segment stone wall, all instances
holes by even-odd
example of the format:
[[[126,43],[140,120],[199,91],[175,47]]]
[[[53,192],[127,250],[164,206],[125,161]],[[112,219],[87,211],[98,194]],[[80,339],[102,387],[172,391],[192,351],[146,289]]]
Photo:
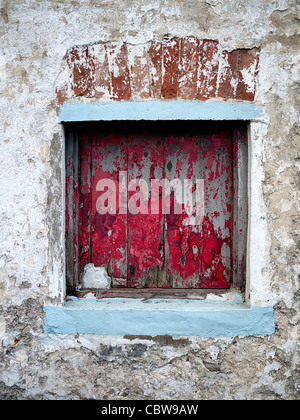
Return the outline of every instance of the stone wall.
[[[299,399],[299,376],[299,228],[299,77],[300,57],[298,53],[299,2],[295,0],[253,0],[234,1],[202,0],[97,1],[93,0],[71,1],[0,0],[0,110],[0,190],[1,194],[0,209],[0,399],[175,399]],[[264,111],[264,123],[251,125],[252,154],[260,164],[253,171],[259,174],[261,185],[257,200],[260,215],[251,214],[253,221],[258,218],[264,232],[257,232],[257,248],[263,250],[255,273],[256,281],[252,291],[256,297],[251,304],[267,303],[275,307],[276,331],[273,336],[223,339],[155,337],[46,336],[43,332],[43,306],[51,304],[60,304],[64,297],[63,139],[58,117],[61,102],[74,97],[69,88],[61,90],[70,75],[64,59],[75,48],[92,50],[103,45],[127,45],[130,50],[140,50],[140,46],[160,45],[167,39],[215,40],[219,50],[233,57],[236,51],[260,51],[260,56],[255,98],[225,98],[253,100]],[[91,97],[84,92],[82,100],[114,99],[111,91],[105,90],[105,80]],[[174,99],[174,92],[167,88],[152,94]],[[81,81],[82,70],[77,68],[77,75]],[[198,99],[214,99],[198,95]],[[136,100],[134,95],[124,99]]]

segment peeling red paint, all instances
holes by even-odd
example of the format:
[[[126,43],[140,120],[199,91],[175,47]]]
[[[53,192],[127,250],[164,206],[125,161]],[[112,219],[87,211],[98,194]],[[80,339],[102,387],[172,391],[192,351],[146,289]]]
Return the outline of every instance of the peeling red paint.
[[[70,218],[70,212],[68,204],[66,207],[66,213],[65,211],[66,219],[66,239],[69,235],[68,230],[69,232]],[[70,202],[69,195],[70,182],[70,178],[68,175],[66,178],[66,203],[68,203]],[[69,166],[69,163],[68,164]]]
[[[127,287],[196,288],[229,288],[231,279],[232,267],[232,196],[233,148],[232,133],[227,131],[204,135],[152,135],[145,133],[125,135],[121,130],[108,134],[86,133],[80,137],[80,249],[81,271],[87,263],[91,262],[98,266],[106,266],[111,277],[127,279]],[[162,190],[151,190],[151,181],[164,178],[170,181],[176,178],[192,180],[205,179],[205,217],[202,226],[184,225],[188,215],[182,201],[178,202],[178,196],[171,190],[169,214],[163,214]],[[116,182],[117,214],[99,214],[97,203],[103,192],[97,190],[98,181],[109,178]],[[143,211],[138,214],[120,214],[119,191],[119,171],[126,171],[128,187],[133,179],[139,182],[128,192],[129,208],[132,200]],[[158,214],[151,214],[151,199],[158,204]],[[183,208],[182,214],[175,214],[174,208]],[[139,184],[140,179],[145,184]],[[143,203],[142,197],[147,197]]]
[[[222,201],[215,204],[222,208],[218,211],[209,211],[207,216],[214,220],[218,218],[223,214],[223,222],[218,239],[213,228],[213,222],[211,222],[211,231],[214,235],[210,237],[210,231],[205,228],[205,222],[201,233],[195,228],[183,226],[183,220],[188,216],[184,213],[179,216],[172,214],[166,216],[167,235],[169,252],[168,259],[168,275],[174,287],[229,287],[231,268],[231,260],[215,268],[214,273],[207,277],[207,267],[214,262],[213,256],[222,260],[221,252],[224,241],[231,247],[231,195],[225,193],[231,181],[227,173],[232,172],[232,141],[228,133],[216,135],[210,136],[205,139],[184,137],[180,138],[170,137],[167,142],[166,151],[166,162],[171,161],[176,164],[176,176],[180,178],[186,177],[192,179],[200,177],[206,180],[206,207],[210,210],[214,208],[209,209],[208,202],[213,203],[222,192]],[[226,270],[227,278],[222,274]],[[218,277],[214,276],[217,269]],[[169,174],[171,178],[175,174]]]
[[[163,241],[163,226],[162,213],[156,215],[152,214],[140,214],[134,215],[129,212],[128,215],[128,286],[158,287],[162,274],[160,273],[164,264]],[[133,179],[142,179],[147,182],[149,191],[151,180],[155,178],[155,174],[159,179],[163,174],[163,144],[160,137],[152,137],[146,134],[136,136],[129,136],[128,141],[128,180],[129,184]],[[130,198],[135,192],[129,193]],[[150,203],[150,197],[146,204]],[[150,213],[150,208],[147,212]]]

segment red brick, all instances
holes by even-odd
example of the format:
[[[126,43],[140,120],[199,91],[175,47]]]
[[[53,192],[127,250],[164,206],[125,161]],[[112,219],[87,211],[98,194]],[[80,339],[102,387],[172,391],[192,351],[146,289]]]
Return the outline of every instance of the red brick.
[[[214,41],[204,40],[202,48],[201,63],[200,68],[199,81],[198,100],[205,100],[216,97],[217,83],[218,78],[219,60],[219,45],[218,41]]]
[[[107,48],[106,44],[100,43],[89,47],[89,53],[90,59],[92,63],[91,67],[92,69],[92,81],[94,93],[95,98],[100,99],[104,96],[109,97],[111,96],[111,75],[109,69],[108,55]]]
[[[60,73],[57,79],[56,94],[58,103],[62,103],[69,99],[73,96],[72,87],[73,89],[73,64],[71,55],[69,50],[65,56],[62,63]]]
[[[199,40],[191,37],[179,40],[167,38],[162,42],[152,42],[150,46],[136,46],[128,48],[126,44],[107,44],[101,43],[90,46],[76,46],[67,53],[64,60],[65,67],[61,81],[56,90],[58,103],[62,103],[71,97],[77,96],[92,97],[99,99],[112,97],[118,100],[128,100],[133,97],[137,100],[150,98],[157,99],[174,99],[178,98],[190,100],[196,99],[203,100],[218,97],[226,99],[233,99],[253,101],[255,96],[256,78],[258,70],[260,50],[256,48],[249,50],[238,50],[231,52],[223,51],[221,59],[218,41],[204,40],[201,49]],[[70,70],[69,82],[64,79],[68,72],[67,66]]]
[[[58,103],[60,103],[60,104],[64,102],[68,99],[69,99],[67,93],[68,89],[66,84],[65,86],[56,89],[56,94]]]
[[[240,53],[239,49],[230,53],[225,50],[222,54],[222,58],[219,71],[219,84],[218,97],[229,99],[234,99],[236,91],[238,80],[238,66]]]
[[[68,53],[67,58],[68,65],[73,68],[73,82],[72,87],[74,92],[76,96],[89,96],[92,88],[91,71],[90,63],[87,46],[76,46]]]
[[[243,50],[241,51],[239,67],[239,80],[237,88],[236,99],[241,100],[250,101],[254,101],[255,96],[256,82],[256,78],[258,70],[259,62],[260,49],[255,48],[250,50]]]
[[[174,38],[172,39],[165,39],[163,43],[163,77],[162,96],[166,99],[173,99],[177,98],[178,93],[179,81],[179,45],[180,41]]]
[[[109,57],[112,84],[112,95],[114,99],[121,100],[129,100],[131,97],[131,93],[130,74],[128,62],[128,52],[126,43],[119,45],[110,45],[110,59]]]
[[[153,41],[149,48],[149,67],[150,89],[150,96],[154,99],[161,99],[162,87],[162,76],[163,54],[163,50],[162,43]]]
[[[178,87],[178,96],[183,99],[197,99],[197,87],[199,66],[200,56],[200,41],[195,38],[186,38],[180,40],[180,75]]]
[[[129,58],[131,78],[131,95],[132,99],[148,99],[150,96],[150,90],[149,67],[149,54],[147,46],[131,46],[129,49]]]

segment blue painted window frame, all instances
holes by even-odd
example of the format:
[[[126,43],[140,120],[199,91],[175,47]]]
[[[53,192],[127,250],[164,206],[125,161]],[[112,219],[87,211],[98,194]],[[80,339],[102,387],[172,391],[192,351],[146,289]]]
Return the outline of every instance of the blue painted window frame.
[[[159,335],[212,337],[213,338],[238,336],[265,335],[272,335],[275,331],[275,324],[274,311],[272,307],[255,307],[247,305],[239,296],[233,301],[196,300],[176,299],[172,300],[156,299],[147,300],[139,299],[83,299],[71,298],[62,306],[45,306],[44,330],[46,334],[85,334],[108,335],[140,335],[155,336]],[[60,123],[91,121],[138,120],[158,121],[167,120],[231,121],[260,121],[263,117],[263,112],[252,103],[244,102],[227,103],[223,102],[157,101],[141,102],[94,102],[86,103],[78,101],[63,104],[60,111],[59,119]]]

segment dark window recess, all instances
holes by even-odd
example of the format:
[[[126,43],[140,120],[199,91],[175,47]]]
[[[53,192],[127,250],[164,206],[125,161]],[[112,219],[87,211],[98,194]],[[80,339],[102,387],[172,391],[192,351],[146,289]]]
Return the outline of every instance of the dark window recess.
[[[76,287],[81,284],[84,267],[91,263],[98,267],[104,267],[112,280],[112,289],[127,293],[134,289],[151,289],[168,291],[182,289],[227,289],[233,285],[243,290],[245,284],[247,228],[247,126],[234,123],[207,124],[196,122],[114,122],[110,123],[65,125],[66,149],[66,222],[67,292],[74,295]],[[186,224],[187,215],[182,201],[172,188],[169,197],[169,210],[163,209],[162,202],[166,197],[161,189],[154,191],[150,184],[154,179],[181,180],[183,187],[185,179],[192,180],[195,195],[196,179],[204,180],[204,219],[200,225],[192,226]],[[97,201],[107,190],[99,191],[99,180],[112,179],[116,188],[116,214],[100,214],[97,210]],[[138,194],[143,194],[143,184],[139,183],[134,191],[127,191],[127,210],[119,199],[120,181],[129,185],[133,179],[145,181],[150,192],[146,202],[137,199]],[[144,214],[131,214],[130,205],[132,201]],[[156,202],[156,214],[151,214],[151,204]],[[182,214],[174,211],[179,205],[182,209]]]

